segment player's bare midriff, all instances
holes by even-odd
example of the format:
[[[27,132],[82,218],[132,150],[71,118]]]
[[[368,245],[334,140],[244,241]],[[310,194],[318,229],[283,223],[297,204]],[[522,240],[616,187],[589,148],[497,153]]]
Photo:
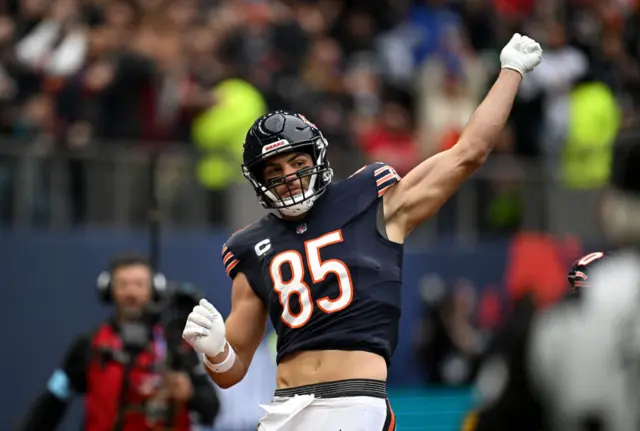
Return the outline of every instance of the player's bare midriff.
[[[387,375],[387,366],[383,357],[373,353],[362,351],[321,350],[323,351],[310,351],[294,353],[282,359],[277,369],[277,388],[288,388],[346,379],[370,379],[386,381]]]

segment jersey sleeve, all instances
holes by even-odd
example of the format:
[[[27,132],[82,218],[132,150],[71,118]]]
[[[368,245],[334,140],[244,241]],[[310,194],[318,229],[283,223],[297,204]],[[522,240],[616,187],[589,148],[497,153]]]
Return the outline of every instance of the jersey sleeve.
[[[476,384],[477,403],[475,407],[466,417],[461,427],[461,431],[511,431],[515,430],[530,431],[538,431],[543,428],[543,417],[541,405],[531,383],[527,366],[527,354],[532,320],[535,312],[535,305],[532,297],[526,296],[517,303],[504,326],[496,335],[489,348],[488,352],[479,372]]]
[[[229,247],[228,242],[222,247],[222,260],[225,270],[226,274],[233,280],[239,271],[238,267],[241,261],[240,258],[240,253],[236,249],[235,253]]]
[[[256,255],[254,247],[256,238],[252,234],[247,232],[248,227],[238,231],[231,236],[222,248],[222,261],[227,275],[232,281],[240,273],[246,276],[248,282],[252,289],[265,303],[268,299],[268,290],[263,281],[260,272],[260,264],[256,259]]]
[[[252,249],[251,245],[253,236],[251,233],[255,224],[249,224],[233,233],[223,246],[221,255],[226,274],[233,280],[239,272],[245,273],[251,266],[250,260],[252,255],[246,251]],[[248,276],[249,274],[244,274]]]
[[[378,197],[382,197],[387,190],[394,185],[399,182],[401,178],[397,173],[394,168],[386,164],[379,162],[373,163],[373,175],[375,182],[377,194]]]
[[[376,162],[372,164],[364,166],[353,174],[352,174],[350,178],[356,178],[374,186],[373,190],[378,198],[382,197],[390,188],[401,180],[394,168],[387,164],[380,162]]]

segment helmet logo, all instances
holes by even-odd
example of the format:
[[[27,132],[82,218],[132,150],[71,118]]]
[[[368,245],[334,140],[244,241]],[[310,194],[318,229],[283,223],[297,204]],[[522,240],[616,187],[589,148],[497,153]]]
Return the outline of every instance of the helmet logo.
[[[298,114],[301,120],[306,124],[316,129],[318,129],[318,127],[313,123],[308,120],[304,115],[300,114]]]
[[[264,146],[262,149],[262,154],[264,154],[268,152],[286,147],[290,147],[291,145],[286,139],[282,139],[280,140],[275,142]]]

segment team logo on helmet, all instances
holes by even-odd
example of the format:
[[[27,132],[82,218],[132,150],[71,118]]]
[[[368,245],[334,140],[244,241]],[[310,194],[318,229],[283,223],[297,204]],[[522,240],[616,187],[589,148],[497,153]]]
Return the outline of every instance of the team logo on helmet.
[[[271,144],[265,145],[262,149],[262,154],[266,154],[267,153],[275,150],[279,150],[281,151],[285,149],[290,149],[291,145],[286,139],[282,139]]]
[[[318,129],[318,127],[313,123],[308,120],[304,115],[300,114],[298,114],[298,115],[303,122],[309,125],[314,128]]]

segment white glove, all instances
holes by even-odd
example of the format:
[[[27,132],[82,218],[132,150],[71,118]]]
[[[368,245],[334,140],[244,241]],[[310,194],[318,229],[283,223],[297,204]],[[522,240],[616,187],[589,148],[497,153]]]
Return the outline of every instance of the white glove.
[[[501,67],[511,69],[517,71],[524,77],[526,73],[531,72],[542,61],[542,49],[536,41],[526,36],[516,33],[503,49],[500,56]]]
[[[202,299],[189,315],[182,335],[185,340],[191,345],[196,352],[212,357],[224,351],[226,344],[225,324],[222,315],[218,312],[214,306],[205,299]]]

